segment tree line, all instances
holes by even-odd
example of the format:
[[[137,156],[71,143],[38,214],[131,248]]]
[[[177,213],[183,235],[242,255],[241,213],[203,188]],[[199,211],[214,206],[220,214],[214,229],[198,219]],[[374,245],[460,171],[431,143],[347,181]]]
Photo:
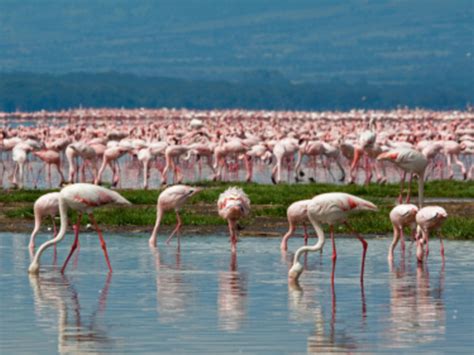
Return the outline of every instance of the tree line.
[[[136,108],[157,108],[220,109],[229,108],[283,110],[348,110],[353,108],[376,109],[391,109],[401,106],[435,109],[464,109],[474,103],[474,86],[469,80],[448,83],[434,82],[391,84],[373,84],[363,81],[352,83],[341,80],[312,83],[293,83],[287,80],[265,80],[265,78],[248,78],[238,81],[216,81],[159,77],[146,77],[115,72],[99,73],[43,74],[41,73],[0,73],[0,111],[8,112],[21,111],[57,110],[81,107]]]

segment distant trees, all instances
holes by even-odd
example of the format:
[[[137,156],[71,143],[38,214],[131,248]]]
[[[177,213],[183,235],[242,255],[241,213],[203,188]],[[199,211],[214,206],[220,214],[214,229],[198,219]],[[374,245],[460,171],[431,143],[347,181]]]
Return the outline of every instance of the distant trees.
[[[393,108],[399,106],[420,107],[436,109],[463,109],[474,102],[474,87],[470,80],[445,83],[427,81],[419,84],[375,85],[364,82],[350,83],[340,80],[316,83],[292,83],[275,73],[258,72],[254,75],[246,74],[239,82],[174,79],[162,77],[143,77],[115,72],[101,73],[75,73],[59,75],[26,73],[0,73],[0,110],[8,112],[17,111],[55,110],[80,107],[115,107],[134,108],[183,107],[193,109],[234,108],[282,110],[347,110],[353,108]]]

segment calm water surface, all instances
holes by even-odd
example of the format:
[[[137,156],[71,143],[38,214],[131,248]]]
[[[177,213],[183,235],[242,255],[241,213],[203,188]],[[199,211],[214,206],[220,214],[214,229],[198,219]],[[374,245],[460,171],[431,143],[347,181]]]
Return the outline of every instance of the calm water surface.
[[[232,259],[226,235],[183,237],[180,250],[174,245],[160,245],[159,249],[149,249],[146,235],[105,235],[114,272],[109,275],[96,235],[82,234],[79,253],[71,261],[63,277],[54,263],[53,247],[44,254],[41,275],[31,278],[27,272],[30,258],[27,249],[28,235],[0,233],[0,353],[74,353],[78,352],[189,353],[304,353],[309,352],[378,353],[423,352],[427,353],[470,352],[474,344],[473,261],[474,243],[446,241],[446,263],[442,265],[437,240],[432,241],[431,254],[425,267],[417,266],[413,249],[408,248],[405,260],[401,259],[398,249],[394,265],[387,264],[386,253],[390,241],[386,239],[369,239],[364,289],[359,284],[361,246],[359,240],[339,238],[335,286],[331,287],[330,277],[332,269],[330,246],[326,246],[324,254],[309,254],[299,288],[289,287],[286,276],[292,254],[281,255],[278,239],[242,238],[238,245],[238,256]],[[69,235],[58,249],[57,264],[62,265],[73,237]],[[291,251],[302,243],[301,239],[293,239],[290,244]],[[48,236],[44,234],[38,237],[38,242],[45,240]]]

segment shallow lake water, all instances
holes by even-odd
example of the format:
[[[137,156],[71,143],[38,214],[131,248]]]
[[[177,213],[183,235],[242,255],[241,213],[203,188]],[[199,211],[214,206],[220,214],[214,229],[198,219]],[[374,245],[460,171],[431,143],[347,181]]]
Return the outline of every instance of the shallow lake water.
[[[271,354],[316,352],[371,353],[439,353],[472,351],[474,330],[474,308],[472,296],[474,292],[474,243],[465,241],[445,241],[446,259],[442,264],[437,240],[431,239],[429,261],[422,267],[417,265],[413,247],[408,246],[404,260],[398,248],[393,266],[388,264],[386,256],[390,239],[369,239],[364,287],[359,282],[361,247],[359,240],[351,238],[337,238],[338,258],[335,271],[335,286],[331,286],[330,277],[332,269],[330,242],[322,253],[308,254],[299,288],[288,286],[287,275],[292,253],[283,256],[279,249],[279,239],[246,237],[239,240],[237,257],[232,258],[227,235],[183,236],[179,250],[174,243],[165,246],[161,238],[158,249],[149,249],[146,234],[105,234],[114,274],[109,274],[96,235],[87,233],[81,235],[79,252],[72,258],[64,276],[58,272],[73,239],[70,233],[59,247],[55,258],[52,247],[43,255],[40,274],[36,277],[27,275],[30,258],[27,246],[29,236],[22,234],[0,233],[0,353],[34,353],[38,354],[90,352],[124,353],[266,353]],[[296,237],[288,244],[291,252],[302,244],[302,239]],[[37,246],[49,236],[41,233],[37,240]]]

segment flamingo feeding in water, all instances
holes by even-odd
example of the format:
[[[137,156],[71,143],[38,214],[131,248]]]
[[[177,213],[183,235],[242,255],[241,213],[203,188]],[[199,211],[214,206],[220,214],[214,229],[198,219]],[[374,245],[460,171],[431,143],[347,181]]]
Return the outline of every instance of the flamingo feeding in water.
[[[308,203],[312,200],[308,199],[306,200],[297,201],[290,205],[287,210],[287,217],[289,225],[289,229],[282,239],[280,246],[281,251],[286,251],[287,249],[288,240],[296,230],[296,226],[300,223],[303,224],[304,230],[304,244],[307,245],[308,236],[306,228],[306,222],[308,221],[307,210]]]
[[[42,254],[48,247],[61,241],[65,236],[68,223],[68,219],[67,212],[68,208],[78,211],[78,215],[77,224],[75,230],[75,238],[69,254],[62,268],[63,274],[69,260],[77,247],[78,243],[80,222],[83,213],[87,213],[97,232],[110,273],[112,270],[108,256],[105,242],[102,234],[94,218],[92,213],[94,209],[111,203],[124,204],[130,204],[130,202],[116,192],[100,186],[84,183],[78,183],[64,187],[60,192],[59,198],[60,230],[56,237],[42,244],[37,251],[29,267],[29,273],[35,274],[39,273],[40,259]]]
[[[448,216],[448,215],[445,209],[439,206],[428,206],[419,210],[416,216],[416,222],[418,226],[417,245],[417,258],[419,262],[422,262],[424,257],[423,244],[426,243],[426,257],[429,253],[428,239],[430,230],[437,230],[439,234],[440,244],[441,245],[440,250],[441,255],[444,261],[444,246],[441,234],[439,230],[441,226]]]
[[[179,210],[189,198],[201,190],[200,188],[183,185],[177,185],[166,188],[159,196],[157,202],[157,213],[156,222],[149,241],[150,247],[155,247],[156,243],[158,230],[163,216],[165,212],[174,209],[176,213],[177,223],[176,227],[166,241],[168,243],[175,234],[178,233],[182,225],[182,222],[179,214]],[[179,242],[179,234],[178,236],[178,244]]]
[[[250,200],[245,192],[241,188],[235,187],[230,187],[220,195],[217,203],[219,216],[227,220],[230,235],[231,247],[231,252],[236,254],[237,234],[236,226],[239,219],[248,215],[250,211]]]
[[[350,194],[337,192],[332,193],[326,193],[315,196],[308,204],[308,217],[314,228],[318,237],[318,242],[313,246],[304,246],[299,248],[295,254],[293,264],[289,272],[289,280],[296,282],[303,271],[303,267],[299,260],[300,256],[304,253],[317,251],[323,248],[325,242],[325,238],[321,223],[329,224],[333,250],[332,260],[334,264],[337,258],[336,248],[334,238],[334,224],[343,223],[350,227],[346,220],[351,212],[364,210],[377,211],[377,207],[372,203],[368,201]],[[361,271],[360,279],[362,284],[363,280],[367,243],[360,235],[353,231],[357,238],[361,241],[363,248]],[[334,272],[331,278],[334,279]]]
[[[402,204],[394,207],[390,213],[390,219],[393,226],[393,239],[389,249],[388,258],[389,262],[393,260],[394,250],[399,240],[401,240],[402,253],[405,249],[405,242],[403,232],[403,228],[407,226],[411,227],[415,225],[416,221],[415,219],[418,212],[418,207],[412,204]]]

